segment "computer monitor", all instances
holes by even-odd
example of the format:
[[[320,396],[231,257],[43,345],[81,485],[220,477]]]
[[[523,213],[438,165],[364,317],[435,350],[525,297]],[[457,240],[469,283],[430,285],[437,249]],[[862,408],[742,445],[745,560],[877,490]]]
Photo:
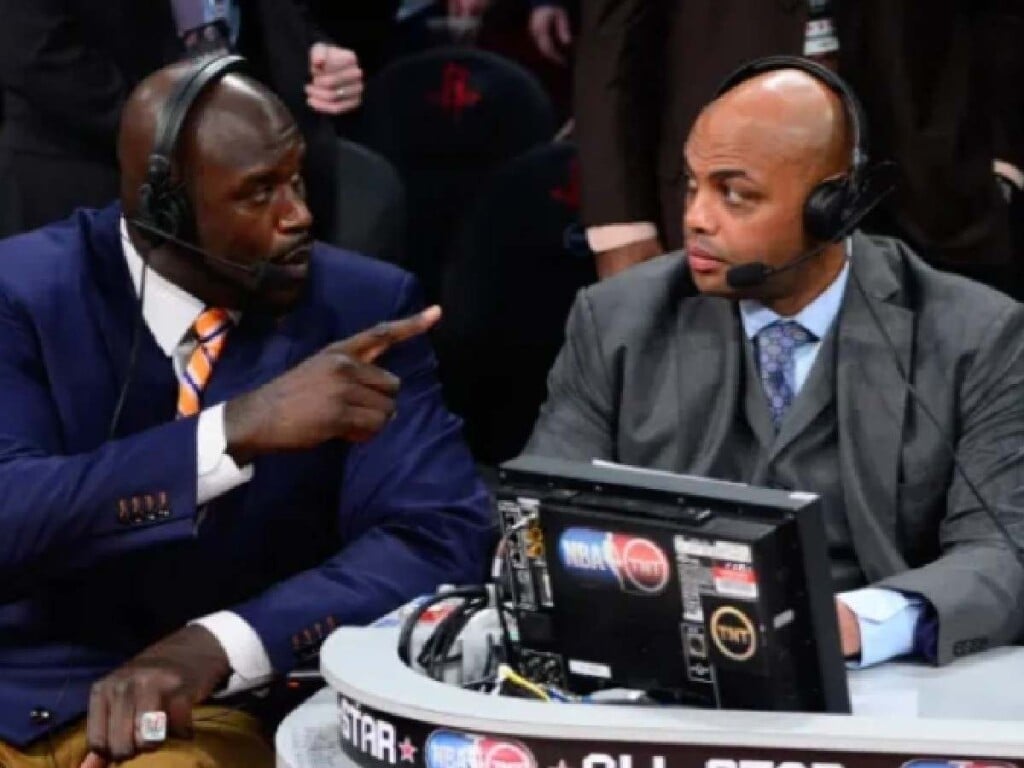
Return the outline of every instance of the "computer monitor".
[[[614,687],[648,690],[669,701],[722,708],[822,712],[850,712],[850,706],[819,502],[815,494],[759,488],[730,482],[610,465],[587,464],[527,456],[506,463],[499,469],[498,512],[506,539],[506,591],[516,619],[512,660],[527,677],[583,694]]]

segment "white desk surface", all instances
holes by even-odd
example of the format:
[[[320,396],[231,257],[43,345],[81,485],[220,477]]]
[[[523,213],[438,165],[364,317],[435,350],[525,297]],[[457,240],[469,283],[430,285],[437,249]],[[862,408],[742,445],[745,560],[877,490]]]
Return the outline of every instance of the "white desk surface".
[[[351,768],[352,763],[339,752],[336,692],[369,706],[399,716],[484,733],[614,741],[812,749],[825,747],[854,752],[890,751],[952,756],[982,754],[994,757],[1024,757],[1024,647],[997,649],[962,659],[943,669],[897,662],[849,673],[854,715],[834,715],[710,710],[675,707],[580,706],[491,697],[438,683],[405,667],[396,656],[397,628],[342,628],[329,637],[321,653],[321,668],[332,690],[323,690],[285,719],[276,735],[280,764],[291,767]],[[299,754],[304,749],[318,759],[310,763]]]

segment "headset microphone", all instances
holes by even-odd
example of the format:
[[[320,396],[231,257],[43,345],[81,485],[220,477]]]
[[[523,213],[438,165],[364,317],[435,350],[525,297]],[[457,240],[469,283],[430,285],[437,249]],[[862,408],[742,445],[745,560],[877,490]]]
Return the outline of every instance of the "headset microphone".
[[[762,262],[753,262],[739,265],[729,268],[726,273],[726,282],[730,288],[743,289],[758,287],[774,276],[794,269],[817,256],[830,245],[832,241],[822,243],[782,266],[777,268],[772,267]]]
[[[782,266],[775,267],[759,262],[735,266],[726,272],[726,282],[732,288],[752,288],[760,285],[773,276],[795,268],[817,256],[831,244],[838,242],[851,233],[866,215],[892,191],[892,183],[874,192],[871,188],[881,169],[893,166],[886,163],[871,165],[869,159],[867,122],[863,107],[856,95],[840,77],[827,68],[811,60],[790,56],[770,56],[744,64],[725,79],[716,92],[719,97],[747,79],[766,72],[783,69],[800,69],[830,88],[842,100],[852,139],[849,170],[845,175],[823,180],[808,193],[803,205],[803,226],[810,240],[820,244]]]
[[[138,218],[130,218],[128,223],[138,228],[154,239],[167,241],[198,255],[213,264],[226,269],[236,271],[245,276],[255,278],[260,271],[256,265],[246,265],[218,257],[195,244],[174,235]]]
[[[265,260],[249,265],[239,263],[219,257],[193,243],[178,237],[138,218],[130,218],[128,223],[138,228],[155,240],[164,240],[198,255],[210,264],[217,272],[232,271],[241,276],[249,289],[270,287],[293,282],[293,278],[286,268]]]

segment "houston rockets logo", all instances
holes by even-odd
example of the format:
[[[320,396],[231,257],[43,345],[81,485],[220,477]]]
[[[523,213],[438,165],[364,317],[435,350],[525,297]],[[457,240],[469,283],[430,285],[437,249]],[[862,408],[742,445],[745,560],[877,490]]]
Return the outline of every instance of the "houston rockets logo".
[[[449,62],[444,66],[440,91],[428,93],[427,97],[430,102],[439,105],[444,111],[449,113],[455,122],[460,120],[465,110],[476,105],[481,100],[482,96],[480,92],[473,89],[470,83],[470,70],[454,62]]]
[[[622,591],[633,594],[656,595],[664,591],[669,579],[669,562],[663,551],[651,540],[628,534],[608,532],[582,527],[574,527],[564,530],[559,541],[559,554],[562,563],[570,573],[587,580],[608,583],[617,583]]]
[[[568,178],[564,186],[554,188],[550,192],[551,198],[560,203],[573,210],[578,210],[580,206],[581,188],[581,184],[580,167],[578,159],[574,158],[570,164]]]

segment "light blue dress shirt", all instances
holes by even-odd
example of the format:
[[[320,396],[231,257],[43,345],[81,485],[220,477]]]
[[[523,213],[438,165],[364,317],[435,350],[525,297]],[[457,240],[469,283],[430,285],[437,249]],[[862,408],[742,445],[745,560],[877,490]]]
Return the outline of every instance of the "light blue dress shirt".
[[[848,662],[848,666],[855,668],[866,667],[913,652],[916,625],[923,611],[921,600],[893,590],[877,588],[864,588],[839,594],[838,598],[853,611],[857,618],[861,637],[861,652],[859,660]],[[753,342],[759,332],[769,325],[781,319],[792,319],[816,336],[817,341],[800,346],[794,353],[794,366],[789,383],[794,394],[798,395],[810,372],[820,350],[822,342],[839,313],[849,278],[851,247],[848,239],[846,243],[847,258],[842,270],[832,284],[812,302],[791,318],[784,318],[755,300],[740,300],[739,305],[741,320],[746,337]]]

